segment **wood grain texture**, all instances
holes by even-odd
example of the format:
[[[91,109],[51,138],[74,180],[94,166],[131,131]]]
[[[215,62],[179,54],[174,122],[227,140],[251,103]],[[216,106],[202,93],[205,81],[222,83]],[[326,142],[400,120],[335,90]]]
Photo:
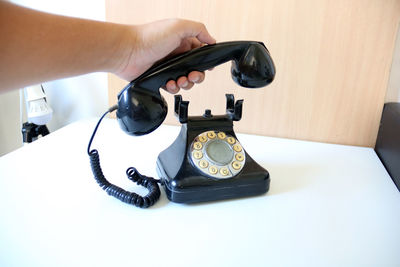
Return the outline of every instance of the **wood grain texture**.
[[[388,83],[388,87],[385,99],[385,102],[400,102],[400,26],[398,29],[396,43],[395,41],[395,46],[394,51],[390,74]]]
[[[207,72],[206,80],[189,91],[180,91],[185,100],[190,100],[189,115],[203,114],[205,108],[211,108],[214,114],[225,113],[225,93],[234,93],[236,99],[244,99],[243,119],[235,124],[235,131],[270,136],[374,147],[386,91],[398,25],[400,18],[400,0],[306,0],[302,1],[290,0],[272,0],[268,1],[256,0],[196,0],[191,1],[179,0],[149,0],[145,1],[131,0],[106,0],[106,16],[108,21],[120,23],[141,24],[164,18],[177,17],[200,21],[206,25],[210,33],[219,41],[242,40],[259,40],[266,44],[276,64],[277,74],[274,82],[269,86],[258,90],[242,88],[235,84],[230,77],[230,64],[225,64]],[[109,81],[109,93],[110,105],[115,103],[117,94],[127,83],[110,74]],[[178,124],[173,114],[173,96],[163,92],[169,104],[169,113],[165,123]]]

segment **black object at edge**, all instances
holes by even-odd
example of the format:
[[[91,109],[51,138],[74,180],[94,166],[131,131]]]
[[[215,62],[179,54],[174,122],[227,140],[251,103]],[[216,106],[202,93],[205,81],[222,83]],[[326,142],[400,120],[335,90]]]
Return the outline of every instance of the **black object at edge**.
[[[33,123],[25,122],[22,127],[23,142],[26,143],[30,143],[40,135],[44,136],[43,137],[49,134],[50,133],[46,125],[37,125]]]
[[[386,103],[384,107],[383,111],[375,149],[376,152],[398,189],[400,192],[400,103]]]

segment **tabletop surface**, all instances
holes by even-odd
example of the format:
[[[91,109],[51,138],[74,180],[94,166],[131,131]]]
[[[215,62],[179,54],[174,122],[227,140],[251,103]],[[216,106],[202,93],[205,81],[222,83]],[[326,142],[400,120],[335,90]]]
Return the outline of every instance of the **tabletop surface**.
[[[161,199],[150,209],[140,209],[123,203],[107,195],[94,181],[86,151],[88,140],[97,121],[93,119],[76,122],[0,158],[0,266],[366,266],[400,266],[400,195],[373,149],[241,134],[237,134],[239,140],[248,153],[262,166],[270,172],[271,184],[269,192],[260,196],[190,205],[169,202],[162,188]],[[162,126],[153,133],[142,137],[131,137],[122,132],[115,120],[106,119],[100,127],[92,147],[99,149],[103,172],[110,181],[128,190],[146,193],[126,179],[124,170],[133,165],[143,174],[157,178],[155,164],[158,153],[169,146],[179,133],[179,126]]]

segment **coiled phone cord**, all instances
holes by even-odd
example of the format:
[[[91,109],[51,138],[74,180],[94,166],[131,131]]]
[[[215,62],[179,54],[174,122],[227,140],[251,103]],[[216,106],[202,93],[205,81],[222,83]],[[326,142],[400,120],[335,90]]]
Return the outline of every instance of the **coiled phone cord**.
[[[92,171],[95,179],[99,186],[104,190],[110,195],[126,203],[134,205],[141,208],[147,208],[151,206],[156,203],[159,198],[161,193],[158,185],[161,181],[153,178],[142,175],[133,167],[128,168],[126,172],[128,179],[148,189],[149,193],[144,197],[132,192],[127,191],[109,182],[105,177],[102,171],[100,164],[99,152],[95,149],[91,150],[90,148],[95,135],[101,122],[106,115],[116,110],[119,106],[114,105],[105,112],[99,120],[93,132],[88,145],[87,152],[90,158],[90,162]]]

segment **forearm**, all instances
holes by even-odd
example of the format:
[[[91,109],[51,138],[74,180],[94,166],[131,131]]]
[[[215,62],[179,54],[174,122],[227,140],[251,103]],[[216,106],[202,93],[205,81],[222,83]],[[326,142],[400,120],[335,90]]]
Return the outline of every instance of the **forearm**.
[[[135,36],[134,27],[102,22],[59,16],[36,11],[0,1],[0,34],[1,38],[0,45],[0,91],[11,89],[20,88],[30,84],[98,71],[109,71],[114,72],[123,67],[123,59],[130,54],[134,40],[129,44],[126,40]]]

